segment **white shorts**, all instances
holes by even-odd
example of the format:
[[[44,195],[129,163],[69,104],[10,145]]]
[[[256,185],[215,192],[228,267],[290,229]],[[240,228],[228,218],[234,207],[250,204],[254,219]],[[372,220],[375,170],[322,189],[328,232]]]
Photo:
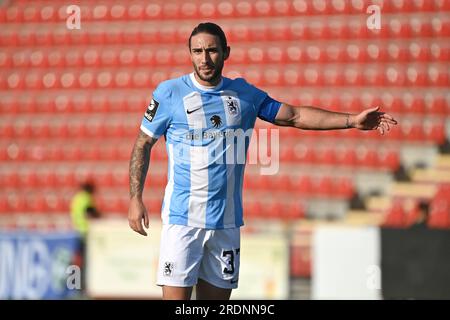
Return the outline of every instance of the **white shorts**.
[[[235,289],[238,285],[240,258],[240,228],[235,228],[215,230],[205,229],[179,225],[163,225],[162,229],[159,262],[157,280],[157,285],[162,286],[190,287],[196,285],[199,278],[219,288],[231,289]]]

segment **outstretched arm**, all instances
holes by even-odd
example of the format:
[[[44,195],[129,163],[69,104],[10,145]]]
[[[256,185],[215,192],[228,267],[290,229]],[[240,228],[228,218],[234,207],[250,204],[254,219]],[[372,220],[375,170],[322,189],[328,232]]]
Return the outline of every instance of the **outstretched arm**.
[[[354,114],[335,112],[311,106],[302,106],[296,107],[283,103],[275,119],[275,125],[288,126],[306,130],[330,130],[337,129],[356,128],[362,130],[379,130],[381,134],[390,130],[390,125],[396,125],[397,121],[390,115],[383,112],[379,112],[379,107],[367,109],[358,114]]]
[[[144,226],[148,229],[149,225],[148,215],[142,200],[142,195],[149,164],[151,149],[157,140],[145,134],[141,130],[135,142],[131,156],[129,168],[130,198],[130,205],[128,214],[129,226],[135,231],[145,236],[147,235],[142,225],[142,220],[144,220]]]

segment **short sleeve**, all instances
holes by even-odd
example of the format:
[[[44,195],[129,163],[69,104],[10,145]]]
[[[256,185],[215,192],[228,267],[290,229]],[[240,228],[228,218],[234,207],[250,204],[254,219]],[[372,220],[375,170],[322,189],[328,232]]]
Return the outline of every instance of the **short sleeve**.
[[[263,120],[272,123],[275,121],[275,118],[281,106],[281,102],[278,101],[272,98],[266,94],[265,98],[264,99],[259,106],[258,117]]]
[[[249,84],[253,99],[253,103],[257,111],[257,116],[261,119],[273,123],[278,112],[281,106],[281,102],[279,102],[270,97],[266,92],[250,84]]]
[[[148,106],[141,123],[141,130],[148,135],[156,139],[165,134],[170,124],[172,116],[171,107],[171,91],[169,87],[165,83],[161,83],[155,90],[153,93],[153,97]]]

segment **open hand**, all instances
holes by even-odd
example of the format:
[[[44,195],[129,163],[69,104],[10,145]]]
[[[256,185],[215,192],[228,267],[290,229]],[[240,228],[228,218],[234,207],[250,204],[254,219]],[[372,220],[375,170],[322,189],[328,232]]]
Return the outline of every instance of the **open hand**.
[[[397,125],[397,121],[390,115],[383,112],[378,111],[380,107],[375,107],[373,108],[367,109],[356,115],[354,115],[353,122],[353,127],[362,130],[374,130],[378,129],[383,136],[386,131],[389,131],[391,125]]]

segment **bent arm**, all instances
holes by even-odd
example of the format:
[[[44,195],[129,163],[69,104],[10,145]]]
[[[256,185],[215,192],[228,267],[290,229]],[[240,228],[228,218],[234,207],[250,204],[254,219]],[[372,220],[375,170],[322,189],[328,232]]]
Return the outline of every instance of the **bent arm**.
[[[294,106],[284,103],[283,103],[280,108],[274,123],[280,126],[288,126],[306,130],[327,130],[353,128],[354,124],[354,114],[335,112],[316,107],[308,106]]]
[[[146,177],[149,165],[151,150],[152,146],[156,143],[157,139],[151,137],[144,133],[141,130],[136,140],[132,152],[129,167],[130,198],[134,198],[137,197],[141,199],[144,187]]]

